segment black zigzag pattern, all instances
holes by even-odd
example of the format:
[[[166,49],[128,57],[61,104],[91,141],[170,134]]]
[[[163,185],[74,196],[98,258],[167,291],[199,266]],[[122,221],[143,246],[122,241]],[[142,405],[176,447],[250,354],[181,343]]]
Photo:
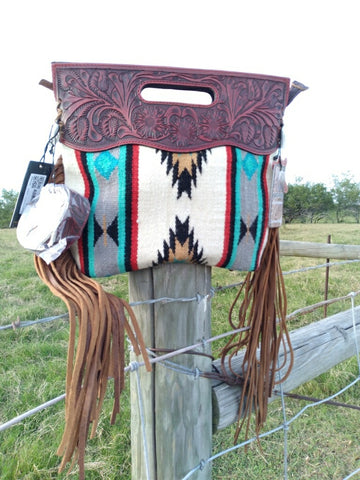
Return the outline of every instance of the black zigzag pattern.
[[[190,217],[187,217],[183,223],[176,215],[175,222],[175,231],[171,229],[169,231],[169,240],[168,242],[164,240],[163,245],[163,252],[158,251],[158,262],[153,264],[155,266],[167,262],[178,262],[202,264],[206,263],[206,261],[203,257],[203,249],[200,250],[199,242],[194,240],[194,229],[190,230]]]
[[[165,151],[161,151],[161,163],[166,162],[166,172],[168,176],[172,171],[172,186],[177,185],[177,198],[180,198],[184,192],[191,198],[192,186],[196,187],[197,183],[197,177],[198,171],[201,175],[203,163],[207,161],[207,150],[202,150],[196,153],[186,153],[182,154]]]

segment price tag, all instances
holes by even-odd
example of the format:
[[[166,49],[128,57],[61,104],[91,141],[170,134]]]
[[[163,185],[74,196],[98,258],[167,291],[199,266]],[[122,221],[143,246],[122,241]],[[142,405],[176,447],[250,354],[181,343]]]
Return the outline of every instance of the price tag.
[[[284,160],[279,159],[279,160],[273,162],[273,168],[272,183],[270,197],[269,228],[279,228],[282,224],[283,210],[284,194],[287,190],[287,187],[285,177],[285,169],[287,161],[286,159]]]
[[[49,163],[33,161],[30,161],[24,178],[20,193],[18,197],[17,201],[10,224],[10,228],[16,227],[21,216],[27,204],[29,204],[35,198],[39,196],[41,189],[47,182],[53,169],[53,165]]]

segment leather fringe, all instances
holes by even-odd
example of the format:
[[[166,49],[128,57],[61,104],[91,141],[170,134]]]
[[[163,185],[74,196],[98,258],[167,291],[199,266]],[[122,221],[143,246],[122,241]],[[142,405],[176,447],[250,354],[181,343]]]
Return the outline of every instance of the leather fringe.
[[[65,427],[61,443],[56,454],[62,457],[58,472],[63,471],[67,463],[70,463],[70,472],[76,462],[79,466],[79,480],[85,480],[85,449],[91,425],[90,438],[94,437],[106,391],[108,378],[114,377],[114,403],[111,418],[111,425],[115,422],[116,416],[120,411],[120,396],[124,386],[125,348],[125,332],[130,340],[136,355],[142,354],[146,369],[151,372],[151,366],[141,332],[132,309],[126,301],[104,291],[100,285],[80,272],[70,252],[66,251],[57,259],[48,265],[40,258],[35,256],[35,265],[38,275],[54,294],[62,299],[68,307],[70,329],[67,362],[65,409]],[[61,183],[63,176],[61,160],[56,166],[55,183]],[[127,320],[125,312],[129,315],[132,325]]]
[[[266,420],[267,414],[268,400],[271,396],[275,385],[285,380],[290,373],[293,363],[293,354],[286,322],[286,314],[287,308],[285,287],[280,265],[279,244],[279,230],[270,228],[267,244],[263,253],[260,268],[253,272],[249,272],[234,301],[229,312],[229,323],[233,329],[248,327],[245,331],[232,336],[221,352],[222,374],[232,377],[230,382],[243,385],[234,440],[236,443],[241,430],[246,423],[245,437],[248,438],[251,418],[253,410],[255,411],[255,420],[256,436],[260,431]],[[244,348],[245,352],[241,375],[233,371],[231,364],[233,358]],[[282,365],[278,365],[278,355],[281,344],[284,344],[284,360]],[[281,379],[277,379],[277,373],[286,366],[286,371]],[[241,303],[235,320],[235,308],[241,299]],[[289,349],[289,355],[287,353],[286,345]]]
[[[79,467],[79,480],[85,479],[84,463],[86,446],[90,425],[92,425],[90,438],[94,438],[109,376],[114,377],[114,404],[111,419],[112,425],[120,409],[120,395],[124,387],[124,368],[125,364],[124,351],[125,330],[131,342],[136,355],[142,354],[147,370],[152,370],[143,339],[135,317],[130,306],[123,300],[111,294],[106,293],[98,283],[82,274],[78,269],[69,251],[67,251],[48,266],[40,257],[35,257],[35,264],[38,275],[54,294],[59,297],[66,303],[69,312],[70,334],[68,349],[65,406],[65,429],[57,454],[63,457],[58,471],[63,471],[66,464],[71,461],[70,471],[77,460]],[[134,332],[125,316],[125,310],[130,315]]]
[[[86,442],[91,424],[90,438],[94,437],[105,394],[108,378],[113,375],[115,389],[113,410],[111,420],[112,425],[120,408],[120,394],[124,387],[124,343],[125,331],[131,341],[136,355],[142,353],[147,370],[152,370],[141,333],[131,308],[124,300],[105,292],[99,284],[79,271],[70,252],[66,251],[56,260],[49,265],[35,255],[35,264],[39,277],[48,285],[52,292],[65,302],[69,311],[70,331],[68,351],[65,408],[65,428],[62,440],[57,453],[63,457],[58,471],[63,471],[67,463],[71,462],[70,471],[77,460],[79,467],[79,480],[85,480],[84,462]],[[278,229],[271,229],[259,269],[254,272],[249,272],[229,311],[229,323],[233,329],[246,328],[242,333],[233,335],[221,352],[222,378],[229,383],[243,385],[238,414],[235,443],[245,423],[247,438],[253,409],[255,413],[256,434],[258,435],[266,420],[268,399],[272,394],[274,386],[287,378],[293,365],[293,353],[286,324],[286,294],[280,263]],[[245,348],[242,375],[233,371],[231,364],[233,357]],[[64,183],[61,157],[55,166],[54,183]],[[289,348],[289,359],[284,348],[284,360],[282,365],[278,365],[278,355],[281,344]],[[276,379],[277,373],[286,366],[287,370],[280,380]],[[130,315],[133,330],[125,317],[125,311]],[[241,299],[241,303],[235,320],[235,308]]]

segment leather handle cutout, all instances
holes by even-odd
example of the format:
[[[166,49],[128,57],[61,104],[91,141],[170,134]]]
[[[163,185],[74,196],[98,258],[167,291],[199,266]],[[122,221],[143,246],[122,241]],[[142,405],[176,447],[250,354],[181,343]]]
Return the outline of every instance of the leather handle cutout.
[[[143,101],[158,103],[164,102],[174,104],[174,103],[201,106],[210,106],[214,101],[215,95],[213,91],[208,88],[180,86],[172,84],[148,84],[142,88],[140,94]]]

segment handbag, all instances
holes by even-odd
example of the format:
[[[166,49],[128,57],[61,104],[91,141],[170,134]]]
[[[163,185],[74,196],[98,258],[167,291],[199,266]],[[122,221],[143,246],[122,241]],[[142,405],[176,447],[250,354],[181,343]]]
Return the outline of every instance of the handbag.
[[[134,336],[124,316],[124,305],[130,314],[135,331],[138,325],[127,303],[104,292],[94,278],[158,266],[168,262],[195,263],[249,272],[230,310],[229,321],[234,329],[248,327],[245,331],[230,338],[222,353],[222,374],[230,382],[244,386],[239,409],[239,420],[236,439],[246,418],[248,430],[251,412],[255,407],[257,432],[266,420],[267,402],[275,383],[278,351],[282,342],[289,341],[285,320],[285,291],[279,264],[279,233],[283,189],[278,180],[283,164],[280,156],[282,121],[285,108],[296,95],[307,87],[295,82],[290,89],[290,79],[265,75],[177,68],[98,64],[53,63],[53,88],[58,105],[60,136],[59,158],[55,172],[55,181],[66,185],[90,201],[90,214],[80,239],[50,265],[36,257],[36,268],[43,281],[67,303],[72,321],[78,316],[81,328],[78,342],[83,346],[74,357],[75,333],[71,335],[68,366],[65,434],[58,453],[63,456],[60,470],[76,454],[80,468],[80,478],[84,478],[84,454],[89,425],[92,421],[94,431],[106,385],[105,377],[113,370],[118,355],[122,356],[123,333],[116,333],[116,352],[101,359],[88,356],[94,342],[106,338],[106,352],[110,347],[110,337],[125,326],[137,348],[147,358],[140,331]],[[145,100],[145,89],[201,92],[211,97],[208,105],[179,102]],[[231,370],[231,357],[245,346],[244,375],[236,376]],[[97,366],[103,362],[101,379],[89,378],[94,360]],[[117,405],[123,382],[121,362],[117,375]],[[234,307],[241,297],[239,313],[234,321]],[[86,407],[85,397],[93,398]]]

